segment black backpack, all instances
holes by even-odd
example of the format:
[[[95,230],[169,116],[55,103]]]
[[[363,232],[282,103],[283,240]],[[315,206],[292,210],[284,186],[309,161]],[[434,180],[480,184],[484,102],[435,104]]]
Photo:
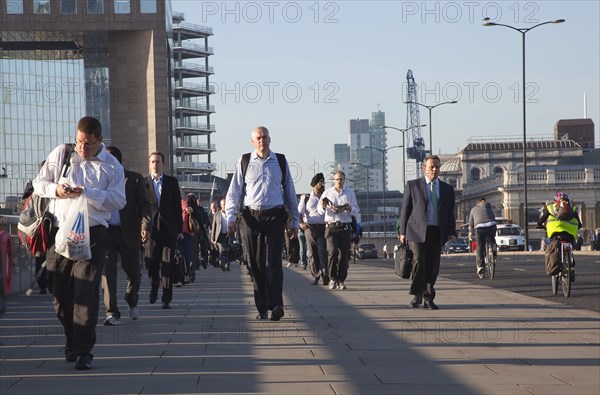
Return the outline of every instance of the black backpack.
[[[46,252],[49,247],[54,243],[52,239],[53,231],[54,216],[48,212],[50,198],[45,198],[33,193],[26,199],[23,208],[19,216],[18,226],[17,224],[18,234],[21,242],[32,255],[38,255]],[[70,165],[70,158],[74,149],[74,144],[65,144],[65,153],[61,168],[61,173],[64,177]]]
[[[286,158],[284,154],[276,153],[277,159],[279,163],[281,169],[282,175],[281,185],[282,183],[282,189],[285,189],[285,187],[287,180],[286,162]],[[241,162],[241,168],[242,176],[244,180],[244,187],[245,185],[245,177],[249,163],[250,159],[251,153],[247,153],[242,155]]]

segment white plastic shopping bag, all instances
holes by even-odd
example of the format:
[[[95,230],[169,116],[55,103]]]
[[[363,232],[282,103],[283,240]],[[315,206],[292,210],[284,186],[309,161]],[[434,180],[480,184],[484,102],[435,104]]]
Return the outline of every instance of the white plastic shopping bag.
[[[92,258],[91,249],[88,212],[87,203],[87,199],[83,191],[81,194],[70,207],[66,221],[62,223],[56,235],[55,242],[55,249],[57,253],[71,260],[77,261],[88,260]]]

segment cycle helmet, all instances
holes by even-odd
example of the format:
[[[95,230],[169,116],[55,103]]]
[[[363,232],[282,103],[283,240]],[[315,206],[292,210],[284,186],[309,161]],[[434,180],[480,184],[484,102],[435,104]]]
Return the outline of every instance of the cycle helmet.
[[[554,198],[555,202],[559,202],[562,200],[570,200],[570,199],[567,193],[561,192],[557,192]]]

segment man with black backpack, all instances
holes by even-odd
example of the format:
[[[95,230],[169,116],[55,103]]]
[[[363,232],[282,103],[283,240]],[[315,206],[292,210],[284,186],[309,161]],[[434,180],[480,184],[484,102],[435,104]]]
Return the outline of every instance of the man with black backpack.
[[[288,216],[285,205],[291,217],[291,237],[296,238],[299,225],[299,217],[295,189],[287,161],[284,155],[275,153],[269,149],[271,141],[268,129],[262,125],[253,130],[251,136],[255,151],[242,157],[236,166],[226,198],[227,233],[232,234],[237,231],[236,216],[241,209],[240,227],[242,239],[242,244],[246,246],[254,283],[254,298],[258,314],[257,319],[267,319],[268,311],[272,310],[271,321],[279,321],[284,315],[282,294],[283,282],[282,253],[284,245],[284,231]]]

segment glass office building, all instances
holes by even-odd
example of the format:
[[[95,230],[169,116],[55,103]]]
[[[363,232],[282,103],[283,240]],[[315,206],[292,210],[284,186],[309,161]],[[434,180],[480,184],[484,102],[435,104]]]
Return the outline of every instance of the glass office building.
[[[183,15],[177,13],[175,27],[169,1],[146,0],[0,0],[0,86],[2,90],[0,113],[0,208],[21,194],[25,185],[37,172],[37,165],[57,145],[74,140],[76,123],[83,115],[93,115],[102,121],[104,140],[121,148],[126,168],[148,174],[147,160],[149,152],[162,151],[167,158],[167,171],[189,182],[188,189],[211,187],[196,181],[199,174],[211,174],[214,170],[209,157],[215,149],[209,138],[215,130],[209,119],[214,109],[209,103],[208,77],[213,71],[208,65],[208,57],[213,51],[206,45],[212,30],[183,22]],[[190,44],[191,40],[200,38],[204,45]],[[201,79],[202,84],[194,84],[194,79]],[[194,63],[193,58],[199,58],[201,63]]]

